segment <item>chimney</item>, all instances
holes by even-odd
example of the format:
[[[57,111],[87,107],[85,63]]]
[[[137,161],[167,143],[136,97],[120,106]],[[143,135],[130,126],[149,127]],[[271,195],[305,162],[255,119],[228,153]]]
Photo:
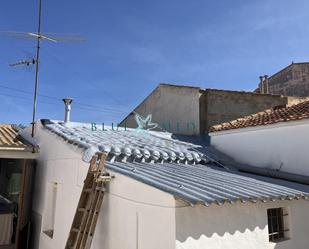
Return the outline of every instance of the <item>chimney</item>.
[[[269,93],[269,89],[268,82],[269,84],[268,75],[264,75],[264,88],[263,86],[264,90],[264,93],[268,94]]]
[[[260,77],[259,90],[260,88],[260,93],[263,94],[264,92],[263,82],[264,80],[264,76],[260,76],[259,79]]]
[[[65,123],[70,122],[70,116],[71,106],[73,99],[69,98],[64,98],[63,101],[65,105],[65,112],[64,121]]]

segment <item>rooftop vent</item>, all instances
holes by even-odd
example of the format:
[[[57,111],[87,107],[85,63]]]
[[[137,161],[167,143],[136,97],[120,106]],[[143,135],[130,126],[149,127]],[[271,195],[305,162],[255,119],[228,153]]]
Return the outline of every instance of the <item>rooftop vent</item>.
[[[71,106],[73,99],[71,98],[64,98],[63,101],[65,105],[65,112],[64,121],[65,123],[70,122],[70,116]]]

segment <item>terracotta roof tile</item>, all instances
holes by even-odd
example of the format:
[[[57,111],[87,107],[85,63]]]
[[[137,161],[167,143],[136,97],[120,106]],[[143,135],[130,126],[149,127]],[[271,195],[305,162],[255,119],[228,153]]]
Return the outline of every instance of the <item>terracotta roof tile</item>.
[[[27,143],[21,140],[18,136],[18,132],[12,125],[8,124],[0,124],[0,150],[32,150],[32,147]]]
[[[286,107],[276,108],[270,109],[248,116],[220,124],[210,127],[209,132],[214,132],[226,130],[237,129],[248,127],[267,125],[273,124],[281,122],[285,122],[298,120],[307,119],[309,118],[309,101],[305,101],[298,104]]]

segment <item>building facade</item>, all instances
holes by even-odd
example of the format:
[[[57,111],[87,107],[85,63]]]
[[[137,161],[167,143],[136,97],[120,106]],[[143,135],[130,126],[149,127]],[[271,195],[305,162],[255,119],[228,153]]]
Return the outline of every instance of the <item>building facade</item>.
[[[257,249],[263,248],[272,249],[304,249],[308,244],[309,217],[307,214],[309,206],[309,187],[307,186],[272,178],[242,173],[222,167],[209,159],[199,146],[173,139],[171,135],[164,132],[136,132],[136,130],[123,130],[115,131],[110,129],[93,131],[90,124],[75,123],[65,124],[60,121],[37,122],[35,139],[40,145],[34,193],[33,214],[33,234],[35,238],[33,248],[47,249],[64,248],[67,239],[82,189],[83,184],[89,165],[85,160],[95,151],[105,151],[108,155],[104,166],[114,177],[107,188],[92,243],[91,248],[122,249],[185,249],[220,248]],[[271,216],[271,210],[280,210],[280,214]],[[29,128],[25,131],[31,133]],[[277,222],[283,225],[277,226]]]
[[[303,63],[293,63],[271,76],[269,77],[266,75],[260,77],[260,81],[258,89],[256,91],[260,93],[267,93],[279,95],[290,96],[309,97],[309,62]]]
[[[144,119],[151,114],[151,122],[156,123],[161,130],[166,130],[175,134],[192,135],[200,135],[207,134],[208,128],[214,125],[270,108],[278,106],[286,106],[289,102],[289,98],[277,95],[265,94],[260,94],[249,92],[234,91],[210,89],[204,89],[197,87],[185,86],[166,84],[158,84],[160,85],[126,117],[120,122],[120,126],[124,126],[132,128],[136,128],[138,125],[136,121],[136,115],[141,115]]]
[[[262,249],[288,249],[292,248],[299,249],[306,249],[308,246],[304,240],[307,235],[302,229],[308,229],[309,226],[303,223],[302,217],[308,217],[308,201],[292,201],[288,203],[280,201],[277,202],[255,203],[246,203],[225,204],[220,207],[212,206],[206,208],[201,206],[176,208],[176,249],[200,249],[204,248],[215,249]],[[269,227],[267,214],[267,210],[274,208],[282,208],[286,211],[285,216],[286,230],[290,230],[286,234],[286,238],[276,242],[269,241]]]
[[[37,148],[20,137],[18,132],[22,129],[16,125],[6,124],[0,124],[0,249],[27,249],[27,239],[30,235],[31,214],[32,188],[34,179],[35,165],[35,161],[34,160],[38,154]]]
[[[211,127],[210,132],[211,142],[211,146],[224,153],[240,164],[262,168],[279,172],[285,172],[309,177],[309,154],[306,152],[309,147],[309,100],[289,107],[271,110],[271,109],[225,123]]]

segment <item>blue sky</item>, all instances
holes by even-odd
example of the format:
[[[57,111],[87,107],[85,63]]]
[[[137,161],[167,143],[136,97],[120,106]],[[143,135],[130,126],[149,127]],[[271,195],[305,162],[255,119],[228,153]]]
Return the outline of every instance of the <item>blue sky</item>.
[[[285,0],[261,0],[257,1],[239,0],[210,1],[206,0],[155,0],[151,1],[133,0],[128,1],[120,0],[94,0],[90,1],[78,0],[43,0],[42,32],[59,33],[79,33],[88,40],[84,43],[55,43],[42,42],[39,93],[61,99],[66,96],[74,97],[72,119],[76,121],[115,122],[119,121],[139,103],[161,82],[192,85],[208,88],[213,88],[251,91],[257,86],[259,75],[274,73],[294,61],[309,61],[309,13],[309,2],[304,0],[289,1]],[[35,42],[8,37],[1,35],[0,40],[0,111],[1,123],[31,123],[32,95],[27,93],[33,91],[34,68],[8,67],[9,63],[28,58],[35,54]],[[37,31],[37,1],[23,1],[11,0],[1,2],[0,9],[1,22],[0,31]],[[39,97],[37,118],[63,119],[63,105],[60,100],[43,97]]]

